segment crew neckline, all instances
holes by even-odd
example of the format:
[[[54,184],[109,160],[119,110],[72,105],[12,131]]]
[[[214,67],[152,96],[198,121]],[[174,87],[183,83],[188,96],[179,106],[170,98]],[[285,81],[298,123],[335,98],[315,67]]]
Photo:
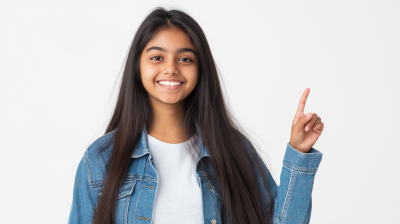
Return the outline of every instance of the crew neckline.
[[[178,143],[168,143],[160,140],[148,134],[146,135],[151,138],[155,141],[159,143],[168,145],[173,146],[177,146],[182,145],[188,142],[192,139],[194,135],[188,140],[184,142]]]

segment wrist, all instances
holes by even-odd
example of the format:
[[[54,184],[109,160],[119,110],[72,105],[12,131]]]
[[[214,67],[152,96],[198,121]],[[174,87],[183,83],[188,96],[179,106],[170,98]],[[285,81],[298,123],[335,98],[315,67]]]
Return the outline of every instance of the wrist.
[[[304,149],[291,143],[292,142],[289,142],[290,146],[298,151],[302,153],[307,153],[311,150],[310,149],[306,150],[308,149]]]

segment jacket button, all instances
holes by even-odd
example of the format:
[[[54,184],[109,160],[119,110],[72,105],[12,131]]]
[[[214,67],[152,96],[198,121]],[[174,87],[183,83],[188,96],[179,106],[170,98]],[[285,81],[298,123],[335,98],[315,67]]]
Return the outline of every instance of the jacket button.
[[[216,224],[217,223],[216,219],[212,219],[211,222],[212,224]]]

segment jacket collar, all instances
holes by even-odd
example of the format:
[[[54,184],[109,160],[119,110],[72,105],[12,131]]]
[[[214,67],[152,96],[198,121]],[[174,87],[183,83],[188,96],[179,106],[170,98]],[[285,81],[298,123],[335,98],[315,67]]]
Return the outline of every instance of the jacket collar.
[[[132,155],[132,158],[137,158],[142,156],[146,154],[150,154],[151,155],[148,145],[147,136],[147,132],[146,125],[145,125],[142,131],[141,136],[138,142]],[[197,133],[199,141],[200,151],[200,155],[196,160],[196,164],[202,157],[206,156],[210,156],[206,148],[203,143],[201,136],[201,132],[199,127],[198,126],[196,122],[195,124]]]

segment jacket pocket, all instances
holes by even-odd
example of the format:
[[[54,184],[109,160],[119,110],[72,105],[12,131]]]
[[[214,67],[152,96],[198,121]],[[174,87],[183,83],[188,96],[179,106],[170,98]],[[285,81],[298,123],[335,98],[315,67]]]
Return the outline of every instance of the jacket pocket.
[[[132,194],[135,187],[136,183],[137,180],[132,178],[133,179],[125,179],[122,183],[120,187],[117,199],[120,199],[131,195]],[[104,184],[101,182],[103,181],[97,181],[93,183],[93,186],[94,190],[98,196],[99,198],[101,195],[103,190]]]
[[[136,185],[137,179],[130,178],[132,179],[125,179],[122,183],[119,190],[117,198],[116,207],[116,224],[127,224],[128,222],[128,218],[130,214],[128,214],[129,208],[129,206],[131,202],[131,197],[134,191],[134,189]],[[94,188],[98,198],[99,199],[102,193],[102,192],[104,185],[99,181],[94,183]]]

